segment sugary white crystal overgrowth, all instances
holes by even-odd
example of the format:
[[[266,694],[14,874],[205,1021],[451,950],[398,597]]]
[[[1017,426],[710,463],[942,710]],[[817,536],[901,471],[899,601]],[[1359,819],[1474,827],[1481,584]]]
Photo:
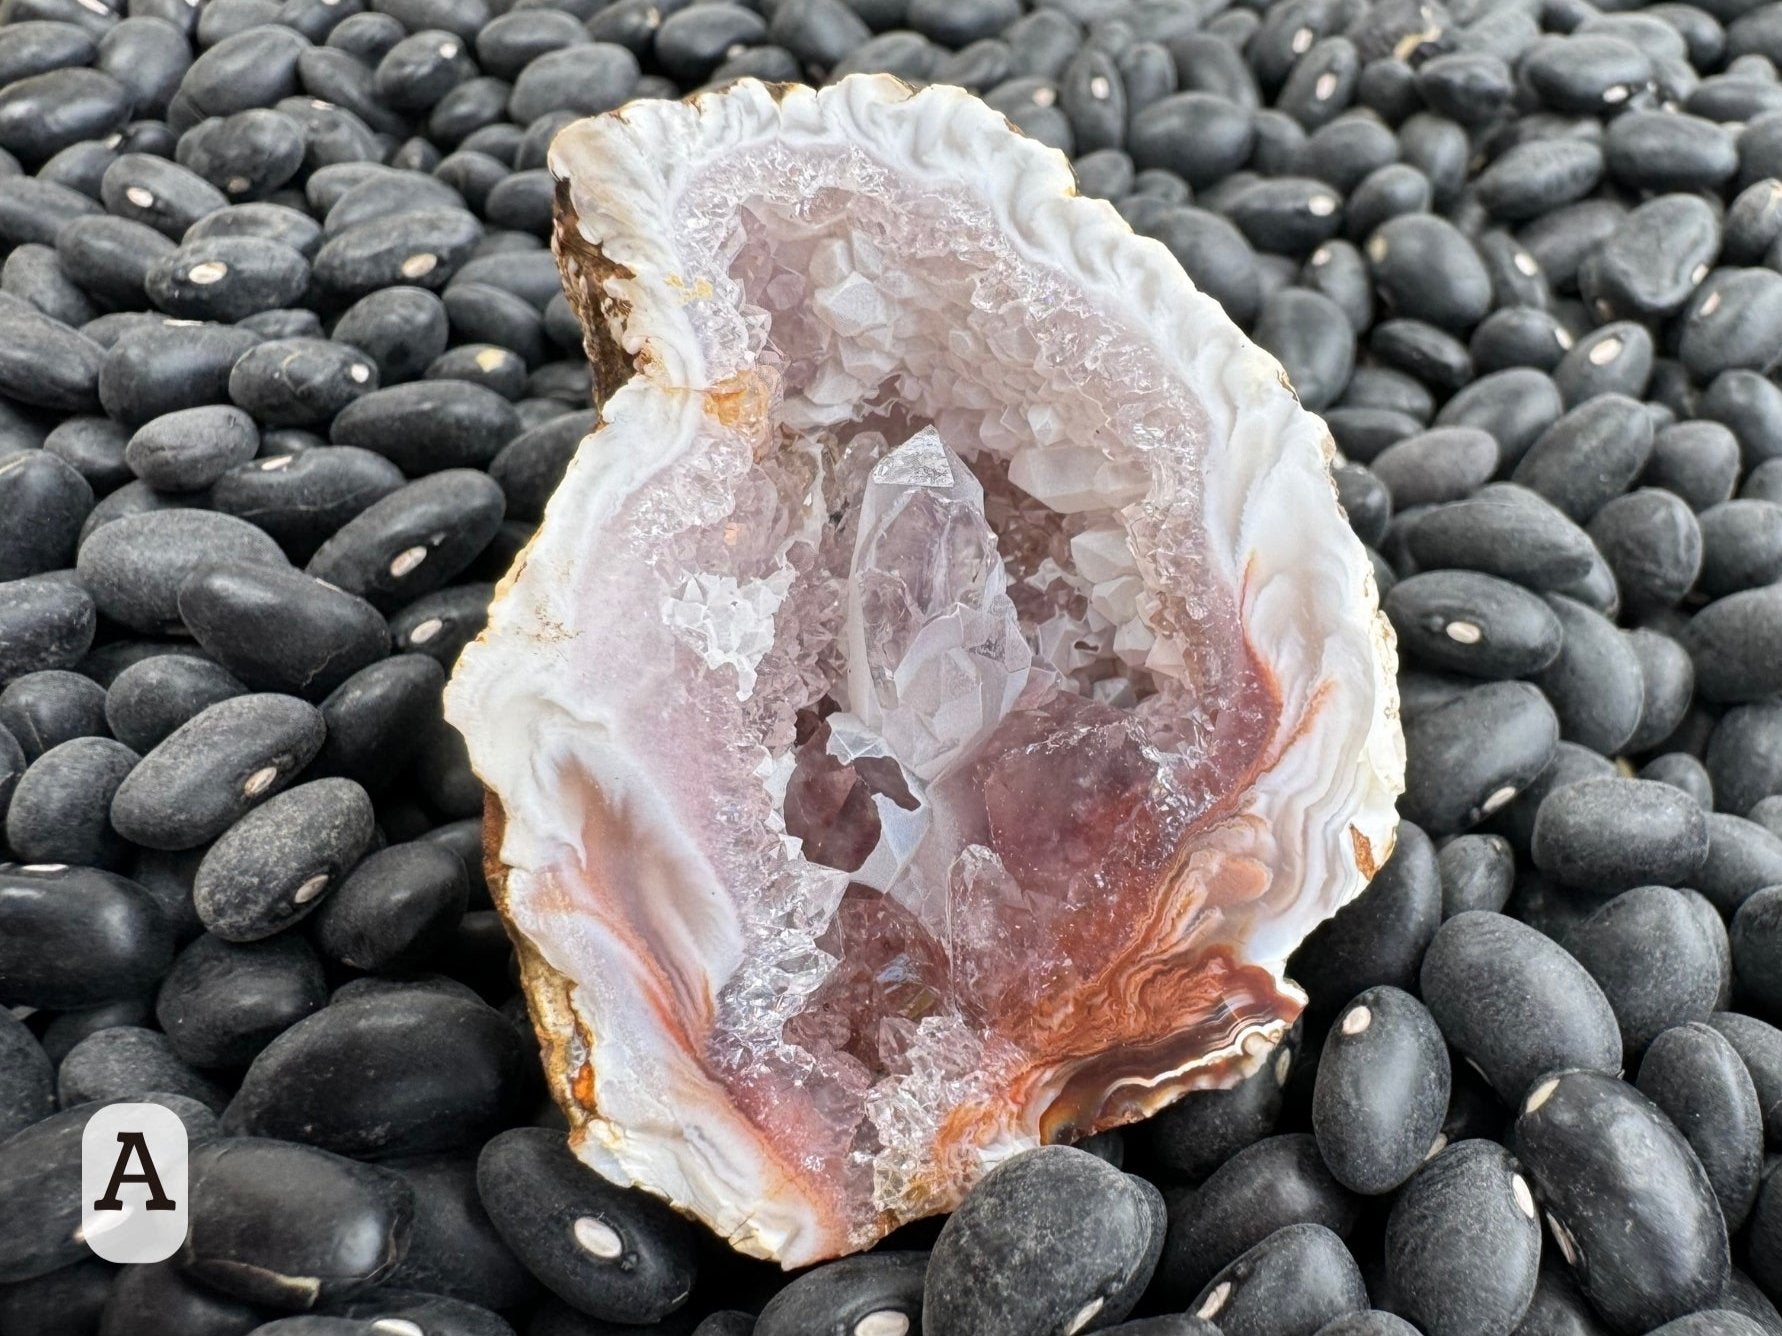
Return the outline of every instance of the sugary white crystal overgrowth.
[[[565,130],[550,155],[562,191],[557,250],[604,392],[601,427],[584,445],[449,688],[448,709],[493,797],[493,888],[518,942],[553,1084],[581,1157],[608,1176],[657,1191],[748,1250],[796,1265],[868,1244],[898,1222],[949,1207],[990,1164],[1023,1146],[1112,1126],[1253,1067],[1301,1005],[1281,963],[1309,929],[1356,893],[1390,849],[1402,760],[1389,643],[1365,556],[1334,505],[1324,430],[1159,244],[1135,238],[1107,205],[1074,197],[1066,165],[961,91],[855,77],[819,92],[743,83],[685,104],[641,103]]]

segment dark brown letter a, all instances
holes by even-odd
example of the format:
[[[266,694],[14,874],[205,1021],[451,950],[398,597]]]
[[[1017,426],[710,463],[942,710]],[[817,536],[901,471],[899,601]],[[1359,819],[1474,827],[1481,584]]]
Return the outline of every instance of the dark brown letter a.
[[[150,1211],[172,1211],[177,1209],[174,1201],[166,1196],[147,1148],[144,1135],[140,1132],[119,1132],[116,1137],[122,1147],[108,1187],[104,1195],[94,1203],[94,1210],[124,1210],[124,1205],[118,1194],[122,1184],[129,1182],[145,1183],[150,1189],[145,1208]],[[127,1172],[132,1151],[139,1157],[143,1169],[139,1174]]]

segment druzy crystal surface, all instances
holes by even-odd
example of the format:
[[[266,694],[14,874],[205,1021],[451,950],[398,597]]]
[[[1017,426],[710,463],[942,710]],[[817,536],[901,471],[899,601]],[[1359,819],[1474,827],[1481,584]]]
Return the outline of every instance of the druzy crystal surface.
[[[866,1246],[901,1222],[949,1208],[988,1167],[1017,1150],[1114,1126],[1254,1068],[1303,1004],[1281,964],[1306,931],[1357,893],[1390,849],[1402,761],[1389,642],[1364,554],[1339,514],[1327,472],[1328,438],[1279,375],[1155,243],[1134,237],[1108,206],[1074,196],[1067,166],[963,92],[856,76],[821,92],[744,82],[683,104],[640,103],[566,129],[550,153],[560,195],[556,251],[596,369],[601,413],[448,689],[448,710],[490,792],[490,883],[518,944],[553,1086],[580,1157],[611,1178],[657,1192],[747,1250],[794,1265]]]

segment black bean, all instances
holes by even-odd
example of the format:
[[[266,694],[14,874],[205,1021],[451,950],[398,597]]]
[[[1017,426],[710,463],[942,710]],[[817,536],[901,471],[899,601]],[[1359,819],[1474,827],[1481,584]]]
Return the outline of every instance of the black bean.
[[[483,473],[455,468],[415,481],[366,508],[320,547],[307,567],[309,573],[369,599],[379,607],[395,606],[438,588],[464,568],[493,536],[500,523],[504,503],[499,487]]]
[[[377,362],[385,385],[413,379],[447,347],[448,323],[445,307],[438,297],[421,289],[391,286],[369,294],[350,308],[337,323],[334,334],[342,342],[362,349]]]
[[[0,531],[0,581],[9,581],[71,566],[79,530],[93,503],[93,488],[72,466],[50,451],[31,451],[0,455],[0,511],[18,517],[30,516],[30,524],[18,523]]]
[[[883,72],[907,79],[925,79],[935,67],[943,52],[919,32],[899,30],[879,33],[830,71],[832,81],[854,72]],[[659,34],[656,47],[659,63],[663,60],[663,42]],[[677,33],[678,42],[685,34]]]
[[[1624,1052],[1631,1058],[1639,1054],[1664,1030],[1694,1021],[1706,1021],[1719,999],[1729,949],[1724,925],[1709,905],[1692,891],[1645,885],[1622,893],[1590,914],[1565,935],[1564,946],[1591,972],[1614,1008],[1622,1033]]]
[[[1344,36],[1332,36],[1318,42],[1297,61],[1276,98],[1276,106],[1310,129],[1325,125],[1350,105],[1354,95],[1361,63],[1355,45]]]
[[[1526,683],[1500,682],[1473,688],[1451,701],[1406,720],[1406,791],[1401,806],[1404,814],[1437,836],[1468,829],[1509,801],[1540,774],[1551,758],[1559,735],[1558,719],[1542,693]]]
[[[91,412],[99,403],[100,368],[106,354],[99,346],[66,325],[40,313],[23,302],[0,304],[0,392],[17,402],[67,412]]]
[[[1551,665],[1533,676],[1559,718],[1563,737],[1611,756],[1627,745],[1638,726],[1645,693],[1639,662],[1624,634],[1602,614],[1573,599],[1552,593],[1546,596],[1564,631],[1561,652]]]
[[[251,694],[226,699],[199,712],[148,753],[119,790],[112,804],[111,821],[120,834],[145,847],[172,850],[194,848],[220,835],[252,807],[284,786],[318,752],[324,729],[319,711],[295,698],[273,694]]]
[[[1138,168],[1166,167],[1196,189],[1214,184],[1242,165],[1250,155],[1255,132],[1250,112],[1212,93],[1190,91],[1169,96],[1135,113],[1126,144]]]
[[[210,497],[214,508],[252,522],[278,540],[293,560],[306,560],[326,538],[367,507],[402,487],[401,471],[380,456],[350,447],[316,447],[296,455],[275,456],[241,465],[219,479]]]
[[[1439,55],[1422,63],[1416,72],[1416,87],[1424,102],[1438,114],[1468,124],[1488,124],[1509,101],[1515,88],[1511,73],[1503,60],[1494,55],[1468,52]]]
[[[1551,373],[1572,343],[1572,338],[1556,318],[1544,310],[1526,306],[1513,306],[1496,310],[1476,327],[1469,343],[1469,349],[1475,369],[1484,374],[1521,366]]]
[[[1255,317],[1261,298],[1255,255],[1241,233],[1225,219],[1201,209],[1186,206],[1166,208],[1143,228],[1144,233],[1162,242],[1182,266],[1197,288],[1215,298],[1240,325],[1247,324]]]
[[[193,1149],[190,1165],[190,1231],[178,1257],[186,1274],[228,1294],[281,1309],[304,1309],[364,1291],[383,1280],[401,1257],[412,1226],[413,1193],[400,1177],[384,1169],[347,1160],[313,1147],[257,1138],[223,1138]]]
[[[59,573],[0,583],[0,680],[8,680],[29,672],[71,666],[81,658],[92,644],[96,623],[95,605],[91,597],[78,582]]]
[[[0,868],[0,999],[6,1005],[72,1010],[140,996],[166,972],[173,948],[173,933],[149,895],[130,880],[93,868],[54,865]]]
[[[1194,1090],[1134,1129],[1151,1159],[1172,1176],[1198,1183],[1241,1150],[1273,1132],[1282,1106],[1282,1089],[1291,1071],[1293,1049],[1290,1042],[1284,1044],[1254,1072],[1230,1088]]]
[[[277,567],[288,566],[282,552],[263,532],[233,517],[200,511],[173,509],[125,516],[93,530],[81,545],[76,564],[81,579],[102,612],[125,625],[149,632],[181,626],[176,600],[180,584],[194,568],[208,561],[232,561]]]
[[[1707,700],[1732,703],[1756,700],[1782,689],[1782,588],[1772,585],[1730,594],[1711,603],[1693,616],[1682,633],[1682,640],[1694,660],[1698,690]]]
[[[0,724],[18,741],[28,759],[34,760],[52,747],[77,737],[106,737],[108,732],[104,714],[105,689],[81,674],[59,670],[44,670],[16,678],[0,692]]]
[[[850,1331],[873,1315],[883,1314],[876,1323],[889,1329],[900,1316],[913,1327],[919,1326],[926,1252],[894,1252],[872,1256],[847,1258],[821,1266],[791,1282],[767,1304],[752,1329],[761,1336],[790,1336],[819,1331]]]
[[[1708,596],[1716,597],[1769,584],[1782,576],[1782,504],[1764,500],[1740,499],[1725,502],[1705,511],[1701,517],[1703,556],[1699,589]]]
[[[64,272],[84,290],[106,305],[139,309],[149,304],[144,285],[149,270],[158,259],[174,250],[173,242],[155,229],[128,219],[102,216],[73,219],[56,234],[56,249]]]
[[[222,39],[200,55],[182,81],[181,96],[188,98],[201,115],[221,116],[255,107],[268,106],[298,91],[296,64],[300,54],[310,43],[292,29],[263,23]]]
[[[58,1070],[58,1097],[63,1107],[96,1101],[137,1100],[152,1092],[177,1093],[219,1113],[227,1099],[219,1088],[183,1063],[161,1031],[139,1027],[120,1026],[101,1029],[81,1040],[63,1059]]]
[[[263,342],[248,350],[236,363],[228,379],[229,397],[267,426],[322,426],[362,395],[375,391],[378,383],[377,368],[357,348],[330,339],[300,338]]]
[[[1652,64],[1640,49],[1619,38],[1601,35],[1581,35],[1562,39],[1548,38],[1536,44],[1523,63],[1522,75],[1547,107],[1564,114],[1601,114],[1629,101],[1652,77]]]
[[[8,1011],[0,1019],[0,1142],[56,1112],[54,1067],[38,1040],[24,1024]]]
[[[1532,1192],[1516,1161],[1496,1143],[1477,1139],[1461,1141],[1440,1152],[1415,1174],[1392,1207],[1385,1235],[1385,1285],[1393,1307],[1431,1332],[1511,1330],[1528,1308],[1536,1287],[1541,1251],[1541,1233]]]
[[[474,1157],[438,1156],[403,1161],[389,1166],[409,1184],[415,1197],[414,1224],[405,1255],[389,1278],[389,1285],[442,1295],[501,1310],[532,1298],[539,1287],[506,1247],[484,1210],[477,1193]]]
[[[125,459],[134,473],[155,489],[173,492],[196,491],[209,487],[228,469],[252,459],[259,448],[259,434],[251,417],[237,408],[220,405],[208,405],[169,413],[148,421],[133,434],[125,450]]]
[[[1341,240],[1328,242],[1312,253],[1299,277],[1300,285],[1326,296],[1340,308],[1357,334],[1364,333],[1373,320],[1373,301],[1371,281],[1365,262],[1354,246]]]
[[[227,401],[231,369],[240,357],[260,341],[253,332],[214,323],[180,327],[177,338],[169,338],[161,327],[129,333],[105,353],[98,377],[98,396],[107,413],[130,428],[139,427],[151,419],[179,409]]]
[[[1427,571],[1401,580],[1383,599],[1382,607],[1392,621],[1403,646],[1433,666],[1485,678],[1517,677],[1540,671],[1555,660],[1561,649],[1561,624],[1539,596],[1497,577],[1464,570]]]
[[[1497,441],[1477,428],[1434,428],[1387,447],[1368,465],[1392,493],[1394,507],[1429,506],[1449,501],[1462,501],[1490,480],[1497,467]]]
[[[1704,1167],[1730,1230],[1736,1230],[1748,1214],[1756,1197],[1763,1158],[1763,1118],[1753,1081],[1742,1059],[1727,1039],[1707,1023],[1688,1023],[1663,1032],[1650,1044],[1640,1065],[1637,1084],[1639,1091],[1659,1106],[1681,1132]]]
[[[255,1058],[225,1116],[225,1126],[238,1133],[289,1138],[360,1157],[420,1154],[472,1145],[513,1122],[530,1095],[521,1040],[515,1028],[500,1014],[482,1003],[417,987],[397,987],[385,992],[337,1000],[284,1032]],[[376,1083],[362,1079],[366,1069],[381,1073]]]
[[[11,84],[17,80],[66,68],[89,65],[96,59],[99,49],[93,36],[75,24],[45,20],[21,21],[14,19],[0,36],[0,84]]]
[[[238,323],[242,326],[269,340],[300,338],[321,338],[324,332],[321,320],[314,312],[303,308],[276,308],[246,316]]]
[[[681,1307],[691,1292],[695,1267],[692,1233],[684,1221],[657,1200],[641,1192],[614,1187],[576,1161],[561,1133],[541,1128],[517,1128],[496,1136],[483,1150],[478,1160],[477,1181],[481,1201],[501,1236],[534,1275],[573,1307],[608,1322],[653,1322]],[[917,1254],[914,1268],[905,1265],[884,1281],[878,1298],[896,1305],[897,1310],[920,1309],[923,1255]],[[1159,1232],[1161,1205],[1152,1207],[1156,1220],[1141,1218],[1149,1237]],[[820,1273],[808,1273],[807,1290],[823,1291]],[[798,1296],[784,1290],[779,1303],[796,1311]],[[874,1259],[880,1266],[907,1253]],[[857,1267],[870,1259],[849,1259]],[[842,1299],[831,1291],[831,1304]]]
[[[310,268],[301,255],[281,242],[260,237],[207,237],[188,242],[151,264],[145,284],[151,300],[165,312],[196,321],[235,321],[294,302],[309,288]]]
[[[292,116],[273,110],[258,108],[203,122],[180,138],[176,160],[224,192],[232,200],[245,201],[260,200],[294,180],[305,159],[306,141],[302,127]]]
[[[1597,895],[1644,884],[1687,885],[1703,866],[1708,854],[1708,830],[1702,810],[1685,795],[1667,785],[1646,781],[1604,777],[1555,789],[1542,803],[1533,832],[1532,851],[1536,867],[1562,884],[1584,888]]]
[[[73,327],[82,326],[97,315],[87,296],[64,269],[57,252],[51,246],[28,244],[13,249],[0,270],[0,291],[19,298],[50,318]]]
[[[0,1187],[6,1191],[10,1209],[0,1233],[0,1280],[15,1282],[42,1276],[77,1263],[90,1255],[80,1231],[81,1138],[87,1122],[101,1106],[91,1103],[60,1111],[14,1136],[0,1150]],[[172,1110],[182,1121],[194,1142],[215,1132],[215,1119],[203,1106],[175,1094],[154,1094],[148,1101]]]
[[[1746,187],[1728,204],[1724,220],[1721,256],[1727,263],[1744,265],[1760,262],[1770,247],[1782,233],[1782,182],[1767,177]]]
[[[734,47],[758,44],[768,39],[768,24],[755,12],[708,0],[668,13],[657,32],[655,46],[656,60],[670,77],[690,87],[703,82]],[[1009,14],[987,31],[972,36],[989,36],[1002,27]],[[950,15],[936,11],[935,20],[946,27]],[[936,38],[951,46],[963,46],[967,42]]]
[[[1622,1066],[1622,1048],[1615,1014],[1599,986],[1581,964],[1549,938],[1512,918],[1482,911],[1468,911],[1447,920],[1435,934],[1421,970],[1422,998],[1452,1046],[1474,1064],[1504,1101],[1516,1101],[1541,1074],[1560,1067],[1589,1068],[1614,1073]]]
[[[1382,321],[1375,326],[1369,337],[1369,349],[1379,361],[1413,376],[1425,384],[1443,390],[1454,389],[1472,379],[1473,367],[1466,345],[1448,333],[1423,321],[1402,318]]]
[[[207,215],[189,228],[182,239],[188,241],[214,237],[252,236],[280,242],[310,259],[321,242],[320,225],[305,213],[285,205],[259,201],[227,206]]]
[[[547,351],[540,311],[523,297],[486,283],[456,281],[447,288],[443,299],[454,341],[460,344],[476,342],[488,343],[512,350],[533,367],[545,362]]]
[[[1591,1071],[1567,1071],[1547,1078],[1528,1092],[1512,1132],[1511,1148],[1528,1170],[1561,1247],[1591,1302],[1617,1329],[1642,1329],[1687,1313],[1715,1299],[1727,1281],[1729,1268],[1726,1228],[1706,1173],[1683,1137],[1650,1101],[1615,1078]]]
[[[1627,642],[1639,664],[1643,691],[1639,726],[1626,745],[1629,751],[1638,752],[1648,750],[1669,738],[1681,724],[1690,706],[1694,684],[1693,665],[1686,651],[1672,637],[1642,628],[1627,631]]]
[[[1733,136],[1711,120],[1670,111],[1633,111],[1612,121],[1606,139],[1608,169],[1615,179],[1630,188],[1647,191],[1684,191],[1712,189],[1731,178],[1738,169],[1738,156]]]
[[[252,941],[267,937],[312,912],[357,862],[373,838],[373,813],[366,792],[351,780],[328,778],[304,783],[272,798],[234,823],[208,850],[198,870],[192,891],[199,916],[207,930],[229,941]]]
[[[101,196],[109,212],[150,226],[176,242],[205,215],[229,203],[224,194],[185,166],[147,154],[122,154],[104,173]]]
[[[1563,415],[1539,437],[1517,463],[1513,473],[1515,481],[1536,492],[1573,519],[1582,522],[1594,515],[1607,501],[1622,493],[1639,475],[1652,451],[1653,421],[1638,402],[1620,394],[1604,394],[1587,401]]]
[[[60,228],[78,217],[97,215],[102,211],[93,200],[76,190],[32,176],[3,176],[7,188],[0,192],[0,239],[12,245],[31,243],[52,244]]]
[[[1720,809],[1732,813],[1751,812],[1756,804],[1774,794],[1782,794],[1782,705],[1765,699],[1728,710],[1713,729],[1703,758],[1711,773]]]
[[[412,284],[426,288],[441,288],[460,264],[470,257],[483,232],[480,225],[468,211],[450,208],[427,208],[368,220],[346,228],[326,240],[315,257],[313,272],[317,284],[344,298],[361,297],[381,288],[401,284]]]
[[[448,849],[425,841],[390,846],[366,858],[323,903],[312,926],[318,948],[331,960],[347,967],[375,972],[414,965],[431,957],[450,938],[466,906],[467,886],[463,864]]]
[[[1302,1223],[1319,1224],[1346,1238],[1356,1224],[1361,1202],[1330,1175],[1311,1134],[1289,1134],[1266,1138],[1234,1154],[1196,1190],[1169,1198],[1169,1228],[1155,1283],[1159,1298],[1184,1305],[1204,1288],[1218,1272],[1279,1229]]]
[[[449,671],[462,649],[484,630],[494,592],[493,584],[470,584],[450,587],[419,598],[396,613],[389,622],[390,633],[399,652],[416,652],[434,658]]]
[[[1653,488],[1643,488],[1606,503],[1589,522],[1588,531],[1609,564],[1626,606],[1635,611],[1674,606],[1693,586],[1703,565],[1704,531],[1687,505],[1671,492]]]
[[[1301,1224],[1276,1231],[1212,1279],[1191,1305],[1194,1315],[1219,1320],[1219,1330],[1234,1336],[1262,1336],[1267,1332],[1280,1332],[1285,1336],[1314,1336],[1337,1317],[1367,1310],[1367,1287],[1343,1242],[1324,1226]]]
[[[1725,425],[1738,440],[1742,455],[1748,467],[1782,455],[1782,400],[1782,390],[1761,375],[1748,370],[1730,370],[1717,375],[1699,401],[1700,416]]]
[[[238,563],[209,563],[195,568],[179,587],[179,611],[186,628],[216,661],[252,689],[282,691],[313,698],[324,697],[354,672],[389,653],[390,637],[383,619],[366,601],[298,572]]]
[[[203,933],[180,952],[157,993],[154,1016],[179,1056],[199,1067],[243,1067],[273,1039],[327,1002],[327,991],[323,968],[306,942],[297,934],[282,935],[263,942],[236,943]]]
[[[1474,909],[1501,912],[1509,899],[1515,869],[1514,852],[1506,839],[1496,834],[1467,834],[1448,840],[1437,853],[1443,893],[1443,918]]]
[[[1332,477],[1337,489],[1339,503],[1354,532],[1365,544],[1376,545],[1385,537],[1391,516],[1392,500],[1384,484],[1365,467],[1352,464],[1341,464],[1332,469]]]
[[[1560,395],[1549,376],[1531,368],[1514,368],[1483,376],[1452,397],[1437,416],[1436,426],[1474,426],[1490,432],[1498,442],[1505,467],[1518,462],[1539,436],[1558,420],[1564,410]]]
[[[499,78],[511,80],[535,58],[550,51],[587,43],[588,33],[570,15],[547,9],[527,9],[498,15],[474,35],[476,58],[482,70]]]
[[[109,737],[74,737],[49,749],[31,763],[15,786],[6,815],[6,839],[13,852],[28,863],[81,865],[111,868],[121,867],[127,851],[106,819],[112,796],[139,759],[136,753]]]
[[[1692,883],[1724,913],[1730,914],[1761,888],[1782,884],[1782,840],[1757,822],[1719,811],[1708,815],[1709,855]]]
[[[1367,887],[1353,900],[1311,931],[1289,959],[1288,972],[1311,992],[1326,1011],[1365,989],[1379,985],[1407,988],[1414,983],[1423,954],[1441,919],[1441,886],[1434,848],[1422,830],[1408,820],[1400,823],[1396,848]]]
[[[1739,473],[1739,448],[1737,439],[1727,428],[1714,421],[1679,422],[1655,433],[1654,448],[1640,481],[1674,492],[1699,512],[1705,512],[1730,498]],[[1704,558],[1706,562],[1707,536],[1704,530]]]
[[[1514,222],[1540,216],[1589,194],[1601,180],[1604,170],[1604,152],[1597,144],[1575,139],[1541,139],[1518,145],[1501,154],[1474,182],[1477,199],[1494,218]]]
[[[1763,268],[1721,268],[1709,274],[1700,284],[1681,316],[1678,355],[1686,367],[1702,381],[1729,369],[1769,370],[1782,355],[1782,275]]]
[[[14,80],[0,89],[0,145],[25,162],[35,164],[80,141],[100,138],[126,124],[132,108],[132,95],[125,85],[101,70],[72,67]]]
[[[1319,1058],[1312,1112],[1313,1127],[1321,1153],[1336,1179],[1355,1192],[1374,1194],[1390,1191],[1412,1176],[1431,1148],[1449,1105],[1450,1075],[1447,1051],[1439,1029],[1419,1002],[1397,988],[1382,985],[1356,995],[1335,1022]]]
[[[1489,309],[1491,300],[1490,278],[1469,241],[1449,223],[1435,215],[1413,214],[1389,220],[1369,239],[1366,248],[1382,303],[1399,315],[1424,320],[1443,329],[1464,332],[1479,321]]]
[[[1654,360],[1652,339],[1643,326],[1628,321],[1603,325],[1578,339],[1565,353],[1551,375],[1567,406],[1576,408],[1599,396],[1624,396],[1636,398],[1644,394],[1651,377]]]
[[[423,724],[437,717],[444,674],[437,661],[424,655],[402,654],[367,667],[349,679],[323,702],[322,711],[327,727],[327,740],[315,763],[319,772],[345,775],[376,791],[386,786],[420,745]]]

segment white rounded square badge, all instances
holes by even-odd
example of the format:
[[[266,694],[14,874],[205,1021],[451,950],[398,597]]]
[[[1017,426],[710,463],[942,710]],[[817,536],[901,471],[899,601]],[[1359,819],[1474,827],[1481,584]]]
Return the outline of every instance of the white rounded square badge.
[[[179,1116],[161,1105],[146,1103],[119,1103],[100,1109],[88,1120],[82,1135],[82,1237],[95,1255],[113,1263],[153,1263],[172,1257],[184,1240],[188,1229],[188,1138]]]

